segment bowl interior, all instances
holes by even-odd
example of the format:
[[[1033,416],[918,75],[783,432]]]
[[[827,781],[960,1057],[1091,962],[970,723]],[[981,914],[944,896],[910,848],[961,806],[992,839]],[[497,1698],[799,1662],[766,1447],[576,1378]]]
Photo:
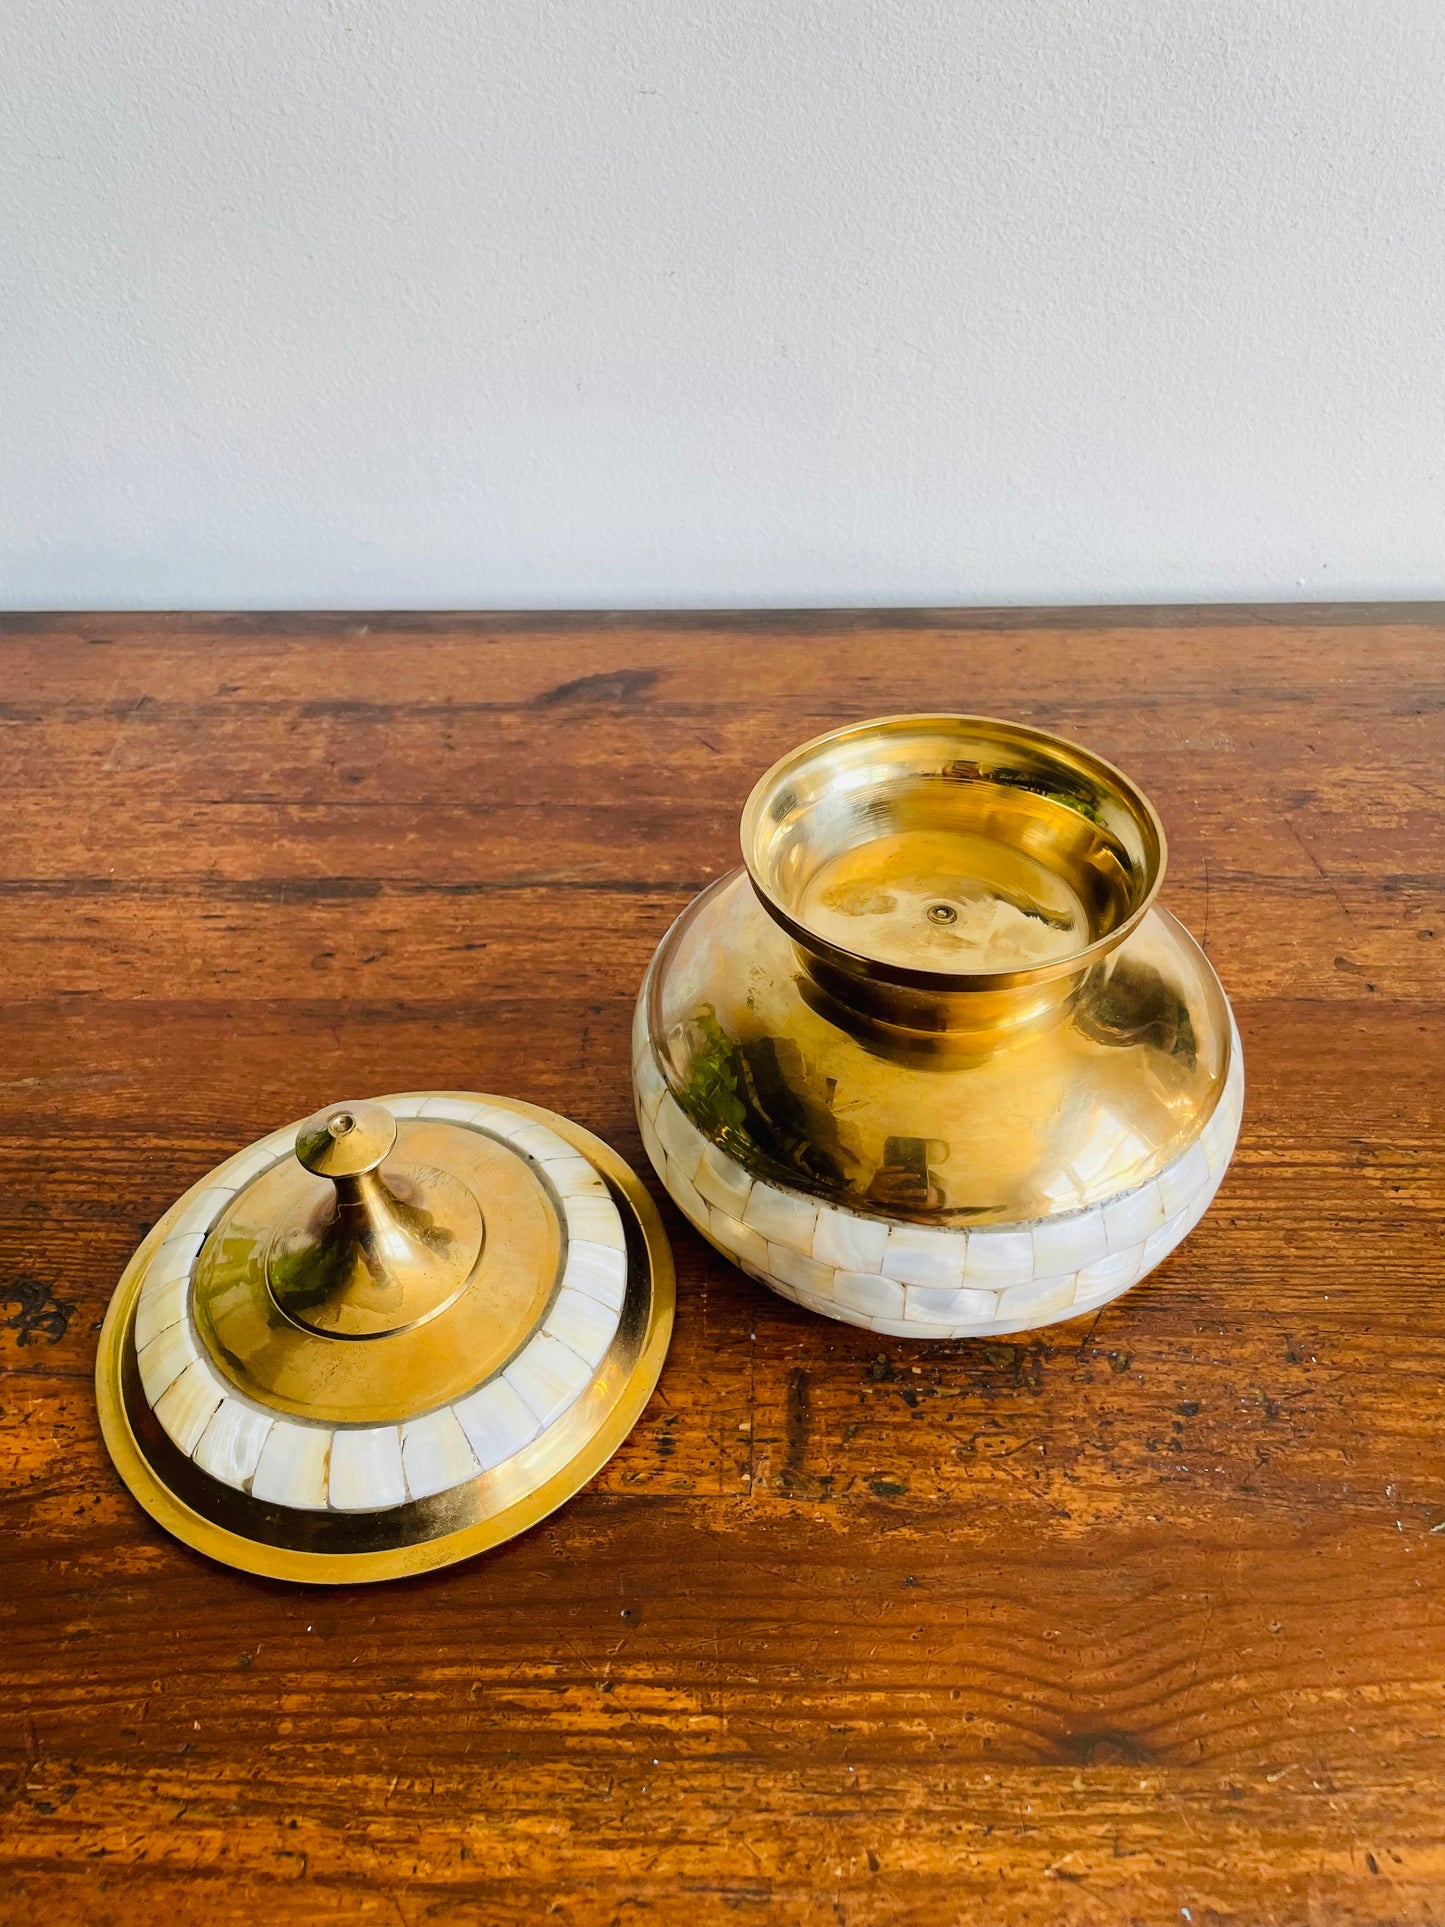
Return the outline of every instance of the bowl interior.
[[[751,794],[743,819],[743,855],[763,902],[794,935],[832,955],[910,977],[993,978],[1055,972],[1117,942],[1142,917],[1162,878],[1165,839],[1144,795],[1118,771],[1086,750],[1025,726],[966,716],[888,718],[834,733],[802,746],[768,771]]]

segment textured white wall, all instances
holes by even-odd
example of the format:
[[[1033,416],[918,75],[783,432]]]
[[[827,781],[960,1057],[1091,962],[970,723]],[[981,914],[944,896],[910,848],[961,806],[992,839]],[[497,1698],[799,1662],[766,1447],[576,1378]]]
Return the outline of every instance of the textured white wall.
[[[1431,0],[471,0],[7,0],[0,21],[0,606],[746,605],[1420,595],[1445,591],[1445,6]]]

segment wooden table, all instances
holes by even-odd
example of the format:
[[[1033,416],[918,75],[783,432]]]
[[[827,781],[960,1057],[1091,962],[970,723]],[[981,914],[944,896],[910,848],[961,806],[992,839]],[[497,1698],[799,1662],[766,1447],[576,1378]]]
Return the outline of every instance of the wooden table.
[[[0,1485],[0,1919],[7,1923],[715,1923],[1428,1922],[1445,1915],[1445,1344],[1441,1021],[1445,990],[1445,610],[1405,607],[702,617],[13,617],[1,628]],[[627,1085],[629,1007],[652,946],[690,895],[737,860],[736,817],[755,774],[805,736],[858,717],[933,706],[1013,715],[1081,737],[1143,780],[1173,842],[1166,899],[1203,939],[1236,1003],[1251,1085],[1238,1161],[1204,1224],[1145,1286],[1101,1314],[1007,1342],[889,1344],[771,1299],[705,1248],[670,1209],[681,1297],[672,1355],[644,1420],[599,1481],[555,1518],[497,1554],[414,1583],[321,1591],[239,1577],[170,1542],[120,1488],[97,1436],[90,1375],[103,1306],[131,1248],[170,1199],[231,1149],[330,1098],[434,1084],[506,1092],[566,1111],[641,1162]]]

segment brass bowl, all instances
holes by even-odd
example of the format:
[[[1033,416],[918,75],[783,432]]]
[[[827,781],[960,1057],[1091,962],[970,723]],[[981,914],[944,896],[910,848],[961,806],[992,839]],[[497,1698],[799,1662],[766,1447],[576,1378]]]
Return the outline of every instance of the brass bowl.
[[[668,1191],[695,1227],[751,1274],[802,1305],[889,1334],[938,1338],[1023,1330],[1098,1307],[1142,1279],[1195,1224],[1221,1180],[1238,1134],[1244,1084],[1239,1041],[1222,987],[1190,934],[1156,902],[1166,862],[1165,835],[1149,802],[1123,774],[1089,751],[1023,725],[959,716],[909,716],[854,726],[801,746],[759,780],[742,815],[744,867],[701,894],[664,937],[641,989],[634,1032],[634,1084],[645,1145]]]

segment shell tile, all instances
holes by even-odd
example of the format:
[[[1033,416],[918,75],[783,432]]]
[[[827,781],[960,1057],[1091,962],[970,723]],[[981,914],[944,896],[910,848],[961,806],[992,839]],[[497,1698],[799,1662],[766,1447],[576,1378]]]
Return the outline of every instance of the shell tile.
[[[749,1262],[765,1270],[768,1262],[768,1245],[762,1234],[714,1206],[709,1209],[709,1234],[737,1262]]]
[[[569,1246],[562,1284],[567,1287],[586,1294],[615,1309],[621,1308],[626,1288],[626,1261],[623,1252],[579,1241]]]
[[[904,1320],[906,1301],[903,1287],[877,1274],[841,1270],[835,1273],[833,1296],[836,1304],[859,1314],[866,1319],[882,1318],[900,1321]]]
[[[705,1145],[693,1182],[700,1195],[709,1203],[734,1218],[741,1218],[752,1186],[752,1179],[742,1166],[719,1147],[710,1143]]]
[[[957,1327],[950,1323],[938,1324],[906,1319],[901,1321],[887,1318],[873,1317],[865,1321],[867,1328],[885,1336],[919,1340],[938,1339],[950,1339],[962,1335]]]
[[[1138,1244],[1165,1222],[1166,1215],[1157,1182],[1151,1180],[1129,1192],[1104,1204],[1102,1210],[1109,1250],[1123,1250]]]
[[[909,1286],[906,1291],[905,1319],[947,1325],[951,1330],[991,1320],[997,1316],[998,1306],[997,1294],[983,1289]]]
[[[654,1122],[657,1135],[670,1159],[687,1179],[693,1180],[708,1143],[675,1102],[670,1099],[658,1107]]]
[[[609,1196],[605,1182],[596,1169],[582,1156],[570,1156],[542,1161],[542,1169],[562,1198],[589,1196],[605,1198]]]
[[[273,1133],[258,1143],[236,1154],[219,1168],[218,1175],[227,1186],[238,1192],[283,1157],[294,1155],[295,1129],[290,1128]]]
[[[153,1409],[157,1407],[162,1396],[188,1366],[200,1357],[199,1348],[187,1322],[183,1320],[164,1329],[138,1354],[138,1366],[145,1397]]]
[[[1031,1228],[1035,1272],[1042,1277],[1058,1276],[1107,1256],[1108,1245],[1102,1213],[1096,1208],[1060,1217],[1040,1221]]]
[[[834,1269],[787,1246],[768,1244],[768,1268],[770,1274],[797,1289],[808,1291],[823,1296],[831,1296],[834,1288]]]
[[[209,1475],[237,1488],[244,1488],[256,1471],[263,1447],[275,1421],[271,1415],[233,1396],[226,1396],[212,1416],[194,1451],[194,1463]]]
[[[147,1269],[144,1289],[148,1291],[158,1288],[176,1277],[188,1278],[205,1240],[205,1233],[199,1232],[180,1237],[168,1237],[156,1252]]]
[[[1197,1141],[1167,1165],[1156,1180],[1164,1209],[1171,1216],[1180,1211],[1210,1182],[1209,1164],[1201,1145]]]
[[[510,1131],[510,1141],[528,1156],[541,1163],[565,1159],[575,1155],[572,1146],[549,1128],[533,1120],[519,1120],[518,1127]]]
[[[664,1184],[675,1204],[694,1225],[702,1227],[708,1223],[710,1206],[669,1155],[665,1160],[663,1175]]]
[[[964,1280],[968,1285],[1006,1289],[1031,1282],[1034,1274],[1034,1247],[1031,1231],[971,1230],[968,1235],[968,1250],[964,1268]]]
[[[660,1178],[664,1178],[666,1154],[649,1120],[639,1112],[639,1128],[645,1151],[655,1171]]]
[[[833,1207],[820,1207],[813,1238],[812,1253],[814,1257],[835,1267],[864,1272],[882,1271],[889,1230],[887,1223]]]
[[[650,1119],[654,1119],[667,1091],[665,1081],[649,1050],[644,1049],[637,1059],[634,1070],[636,1094],[640,1111]]]
[[[402,1462],[407,1488],[412,1498],[418,1499],[451,1489],[476,1476],[480,1468],[477,1458],[455,1413],[448,1407],[403,1424],[400,1429]]]
[[[205,1357],[198,1354],[172,1382],[154,1405],[156,1418],[177,1448],[188,1457],[194,1452],[218,1406],[226,1396],[226,1389]]]
[[[969,1238],[967,1232],[909,1226],[889,1227],[882,1263],[883,1274],[902,1284],[945,1288],[962,1286]]]
[[[1139,1275],[1143,1258],[1143,1243],[1134,1247],[1110,1254],[1104,1258],[1081,1268],[1077,1275],[1077,1295],[1107,1289],[1118,1289],[1136,1280]]]
[[[184,1319],[189,1291],[189,1277],[180,1274],[157,1286],[148,1276],[136,1312],[134,1338],[137,1350],[144,1350],[160,1332]]]
[[[198,1233],[205,1233],[224,1207],[235,1194],[234,1187],[228,1186],[209,1186],[198,1193],[182,1210],[170,1227],[167,1242]]]
[[[483,1103],[468,1121],[473,1129],[481,1130],[510,1142],[513,1132],[531,1120],[501,1105]]]
[[[542,1429],[538,1417],[503,1376],[492,1380],[453,1405],[453,1409],[482,1468],[490,1471],[523,1448]]]
[[[564,1287],[557,1295],[542,1328],[567,1346],[595,1369],[600,1363],[617,1332],[618,1313],[590,1295]]]
[[[800,1253],[810,1253],[818,1212],[818,1205],[758,1179],[753,1183],[743,1214],[743,1221],[773,1243],[787,1245]]]
[[[422,1101],[416,1113],[418,1118],[436,1119],[469,1124],[490,1108],[483,1100],[448,1094],[441,1094]]]
[[[610,1197],[579,1196],[564,1198],[563,1205],[569,1238],[623,1251],[625,1247],[623,1228],[619,1214]]]
[[[1144,1242],[1142,1265],[1144,1271],[1150,1270],[1163,1261],[1187,1233],[1189,1226],[1187,1210],[1178,1213],[1149,1235]]]
[[[277,1418],[264,1441],[250,1487],[253,1498],[302,1510],[321,1510],[327,1507],[331,1430]]]
[[[504,1369],[503,1376],[544,1426],[549,1425],[572,1404],[591,1378],[591,1366],[567,1345],[545,1330],[536,1332],[518,1356]]]
[[[407,1495],[398,1426],[337,1429],[332,1440],[328,1497],[332,1509],[350,1511],[377,1511],[404,1503]]]
[[[1002,1318],[1034,1318],[1056,1313],[1071,1305],[1074,1301],[1076,1282],[1074,1274],[1060,1278],[1040,1280],[1003,1289],[999,1294],[997,1317]]]

